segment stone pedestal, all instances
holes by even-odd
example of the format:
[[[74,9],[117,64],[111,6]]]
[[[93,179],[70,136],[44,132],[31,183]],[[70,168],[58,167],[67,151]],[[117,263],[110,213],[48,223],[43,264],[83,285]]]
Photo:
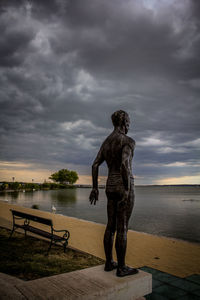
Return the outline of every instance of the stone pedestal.
[[[122,300],[145,299],[142,297],[152,292],[152,275],[148,273],[141,271],[138,274],[121,278],[115,276],[116,270],[109,272],[103,271],[104,265],[99,266],[81,270],[72,272],[25,282],[17,283],[17,289],[21,294],[29,299],[45,299],[43,300],[52,299],[65,299],[70,300],[74,299],[85,300],[92,300],[96,299],[101,300]]]

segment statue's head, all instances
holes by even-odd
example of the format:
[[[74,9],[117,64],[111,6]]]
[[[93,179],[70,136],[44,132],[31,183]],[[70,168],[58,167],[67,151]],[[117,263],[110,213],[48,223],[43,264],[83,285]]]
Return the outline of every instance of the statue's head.
[[[113,125],[115,128],[117,127],[124,128],[125,130],[126,135],[127,133],[129,128],[130,120],[129,116],[125,111],[121,110],[114,112],[111,117]]]

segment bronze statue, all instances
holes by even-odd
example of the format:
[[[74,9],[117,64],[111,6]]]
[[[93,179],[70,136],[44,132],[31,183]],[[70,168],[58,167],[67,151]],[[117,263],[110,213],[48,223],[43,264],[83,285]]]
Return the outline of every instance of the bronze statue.
[[[124,111],[120,110],[113,113],[111,117],[114,126],[114,130],[106,139],[103,143],[92,166],[93,188],[90,195],[90,203],[95,205],[98,198],[98,168],[105,160],[108,167],[108,176],[106,185],[107,207],[108,221],[104,237],[104,247],[106,259],[105,267],[104,271],[110,271],[114,269],[118,269],[116,275],[121,277],[138,273],[138,270],[125,265],[125,259],[127,240],[128,223],[131,215],[134,203],[134,179],[132,173],[132,161],[135,145],[135,141],[126,135],[128,132],[130,121],[128,114]],[[117,230],[115,247],[117,255],[117,263],[113,261],[112,251],[113,245],[114,235]]]

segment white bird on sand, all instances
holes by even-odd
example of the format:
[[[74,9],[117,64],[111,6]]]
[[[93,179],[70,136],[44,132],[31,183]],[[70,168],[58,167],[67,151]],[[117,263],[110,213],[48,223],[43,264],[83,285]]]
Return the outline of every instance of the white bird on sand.
[[[52,207],[52,213],[56,213],[56,208],[53,204]]]

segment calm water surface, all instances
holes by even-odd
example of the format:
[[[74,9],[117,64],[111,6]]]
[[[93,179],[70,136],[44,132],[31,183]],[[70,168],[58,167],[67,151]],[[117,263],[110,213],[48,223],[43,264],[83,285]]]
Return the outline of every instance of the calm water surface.
[[[130,229],[160,235],[182,239],[190,241],[200,242],[200,186],[190,186],[186,187],[180,186],[172,187],[135,187],[135,188],[135,204],[129,226]],[[91,190],[86,188],[79,188],[75,189],[27,192],[0,193],[0,199],[9,203],[21,205],[26,207],[30,207],[34,204],[38,204],[40,209],[46,211],[51,211],[53,204],[56,208],[56,213],[79,218],[105,224],[107,219],[106,206],[107,202],[104,189],[100,189],[99,201],[96,206],[89,204],[88,198]]]

